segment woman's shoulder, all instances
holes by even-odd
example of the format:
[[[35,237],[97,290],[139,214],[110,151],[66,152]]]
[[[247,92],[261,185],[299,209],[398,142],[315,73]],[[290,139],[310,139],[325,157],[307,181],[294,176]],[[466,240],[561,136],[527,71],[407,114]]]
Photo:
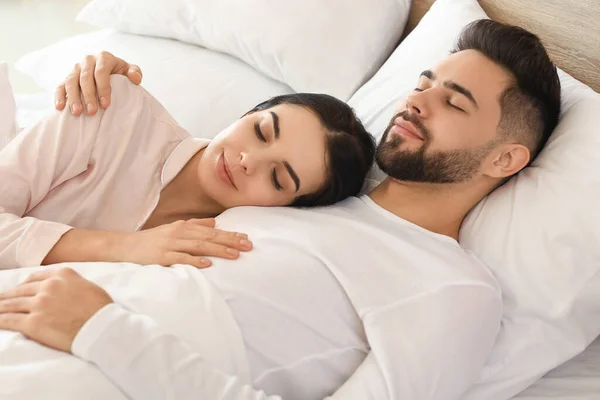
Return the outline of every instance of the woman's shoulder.
[[[134,142],[138,139],[144,141],[146,137],[160,143],[160,138],[169,141],[180,141],[192,136],[182,127],[175,120],[159,101],[142,86],[133,84],[126,77],[118,75],[112,75],[110,80],[111,88],[111,105],[104,112],[104,126],[114,131],[118,130],[118,134],[121,138],[128,136]]]

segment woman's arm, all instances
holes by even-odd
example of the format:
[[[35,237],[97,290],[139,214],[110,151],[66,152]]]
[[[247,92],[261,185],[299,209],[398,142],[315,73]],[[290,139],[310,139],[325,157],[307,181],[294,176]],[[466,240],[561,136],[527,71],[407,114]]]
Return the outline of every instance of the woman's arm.
[[[0,269],[14,268],[41,265],[43,260],[65,233],[73,228],[67,225],[24,216],[44,199],[49,192],[64,182],[78,175],[87,169],[101,115],[84,118],[77,118],[66,112],[54,112],[20,134],[0,151]]]
[[[94,116],[75,117],[70,112],[55,112],[21,134],[0,151],[0,269],[6,269],[66,262],[93,261],[118,261],[148,264],[170,265],[179,263],[193,265],[200,268],[210,266],[210,260],[201,256],[213,256],[231,259],[237,258],[240,251],[249,251],[252,246],[246,235],[214,229],[214,219],[181,221],[139,232],[129,233],[74,229],[67,225],[25,216],[34,208],[55,188],[86,171],[98,137],[99,126],[107,111],[102,110]],[[147,97],[139,87],[129,96],[138,96],[141,101]],[[124,80],[114,87],[124,96],[124,85],[131,85]],[[138,101],[130,97],[129,102]],[[115,131],[119,135],[128,133]]]

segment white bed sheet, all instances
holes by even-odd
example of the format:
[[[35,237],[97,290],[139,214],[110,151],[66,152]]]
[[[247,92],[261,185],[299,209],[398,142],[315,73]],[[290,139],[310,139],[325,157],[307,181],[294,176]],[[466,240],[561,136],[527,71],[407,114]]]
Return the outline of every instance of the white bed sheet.
[[[600,337],[581,354],[550,372],[532,386],[517,396],[512,400],[600,400]]]

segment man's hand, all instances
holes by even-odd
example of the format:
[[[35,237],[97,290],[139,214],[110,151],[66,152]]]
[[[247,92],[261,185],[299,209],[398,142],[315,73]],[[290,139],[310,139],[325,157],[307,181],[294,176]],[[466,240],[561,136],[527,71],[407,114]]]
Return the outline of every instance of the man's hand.
[[[175,264],[186,264],[201,268],[209,267],[212,263],[204,256],[211,256],[229,259],[237,259],[241,251],[248,251],[252,249],[252,244],[248,239],[247,235],[241,233],[224,231],[214,228],[216,220],[212,219],[199,219],[181,220],[149,229],[127,234],[117,242],[110,251],[109,259],[122,262],[129,262],[146,265],[153,264],[168,266]]]
[[[46,346],[66,352],[71,352],[72,344],[76,336],[85,323],[97,312],[105,306],[113,302],[112,298],[102,288],[80,276],[77,272],[68,268],[43,270],[32,274],[25,282],[3,294],[0,294],[0,329],[16,331],[21,333],[28,338]]]
[[[95,114],[98,109],[98,98],[102,108],[107,108],[110,104],[111,95],[110,80],[110,75],[117,74],[127,76],[132,83],[139,85],[142,80],[142,74],[140,68],[136,65],[130,64],[108,52],[104,51],[95,56],[90,55],[85,57],[81,63],[76,64],[64,82],[55,89],[55,109],[62,110],[67,105],[73,115],[78,116],[84,111],[89,115]],[[81,93],[83,93],[84,105],[81,101]]]

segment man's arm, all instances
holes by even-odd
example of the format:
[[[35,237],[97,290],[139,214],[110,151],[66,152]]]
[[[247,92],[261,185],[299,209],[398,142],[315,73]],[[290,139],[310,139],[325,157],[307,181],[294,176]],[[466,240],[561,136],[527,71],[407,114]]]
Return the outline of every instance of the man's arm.
[[[347,400],[403,400],[408,399],[431,400],[457,400],[476,380],[489,354],[499,327],[501,304],[498,294],[488,287],[468,286],[446,287],[390,307],[367,316],[365,322],[372,351],[353,375],[331,398]],[[125,310],[115,303],[104,308],[85,325],[73,344],[74,354],[97,365],[117,385],[134,400],[185,399],[280,400],[280,396],[268,396],[235,378],[218,371],[175,337],[164,334],[151,318]]]
[[[11,314],[10,307],[17,307],[14,296],[0,296],[0,328],[20,331],[28,337],[48,346],[67,351],[95,364],[133,400],[191,399],[280,400],[278,395],[269,396],[237,378],[219,371],[177,338],[164,332],[150,317],[130,312],[115,304],[98,288],[72,271],[42,271],[33,278],[33,283],[58,277],[64,278],[62,285],[40,285],[36,288],[54,301],[43,304],[30,302],[37,309]],[[365,318],[366,331],[372,350],[358,369],[330,399],[343,400],[451,400],[458,399],[475,381],[488,356],[498,330],[501,312],[501,301],[498,293],[486,286],[458,285],[438,289],[370,313]],[[78,303],[77,311],[68,306],[75,299]],[[29,314],[36,314],[35,324],[27,320]]]

